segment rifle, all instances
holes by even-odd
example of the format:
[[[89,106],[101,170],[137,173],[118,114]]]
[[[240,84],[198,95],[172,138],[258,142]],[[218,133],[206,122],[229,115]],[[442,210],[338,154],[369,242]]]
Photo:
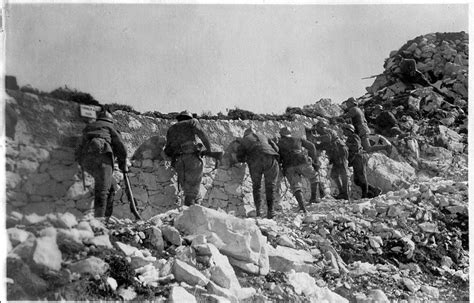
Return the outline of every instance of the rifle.
[[[204,156],[210,157],[214,159],[215,161],[215,166],[213,170],[217,169],[219,165],[219,164],[222,160],[223,156],[223,152],[219,151],[213,152],[206,150],[205,150],[201,152],[201,155]]]
[[[81,169],[82,181],[84,191],[86,190],[85,177],[85,173],[82,163],[80,165]]]
[[[137,210],[136,205],[135,198],[134,200],[133,194],[128,176],[128,175],[124,170],[123,173],[124,181],[125,185],[125,189],[130,205],[130,210],[137,220],[141,220],[142,219]]]

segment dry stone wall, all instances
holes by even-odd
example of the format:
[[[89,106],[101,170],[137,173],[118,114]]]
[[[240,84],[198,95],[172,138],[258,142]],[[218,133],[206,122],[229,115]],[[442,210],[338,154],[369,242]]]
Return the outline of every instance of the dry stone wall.
[[[7,212],[18,211],[25,213],[35,213],[39,215],[55,211],[63,213],[67,211],[79,215],[90,211],[93,206],[93,178],[86,174],[84,189],[79,166],[74,159],[74,151],[87,120],[79,116],[79,104],[9,89],[6,105],[15,122],[6,125],[12,138],[8,137],[6,141],[6,176]],[[130,179],[139,210],[145,219],[178,206],[181,199],[176,183],[176,174],[161,150],[165,142],[166,131],[174,121],[143,116],[120,111],[115,111],[114,117],[118,129],[121,133],[127,148],[131,164]],[[220,208],[239,216],[249,214],[253,209],[251,184],[247,166],[243,164],[230,165],[225,161],[219,168],[214,169],[215,161],[206,157],[204,176],[201,187],[202,205],[214,208]],[[310,127],[316,120],[299,115],[297,120],[292,122],[235,120],[204,120],[200,121],[210,140],[214,149],[223,151],[236,137],[241,137],[245,129],[250,127],[270,137],[277,137],[279,129],[283,126],[288,126],[299,136],[304,136],[304,127]],[[132,217],[124,191],[120,188],[116,196],[114,215],[118,217]],[[282,181],[279,189],[283,201],[291,201],[291,193],[287,190],[285,181]],[[122,174],[117,170],[114,175],[121,185]],[[290,206],[282,202],[278,205],[284,209]],[[326,174],[324,170],[323,180]]]

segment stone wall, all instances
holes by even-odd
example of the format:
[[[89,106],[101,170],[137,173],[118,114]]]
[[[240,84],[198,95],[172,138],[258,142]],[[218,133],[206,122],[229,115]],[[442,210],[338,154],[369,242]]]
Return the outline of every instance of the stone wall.
[[[87,120],[80,117],[78,104],[8,89],[6,104],[9,114],[6,125],[7,130],[14,138],[6,138],[6,178],[7,212],[16,211],[41,214],[53,211],[80,214],[91,210],[93,206],[93,179],[86,174],[84,189],[78,163],[74,162],[74,151]],[[130,179],[139,210],[145,219],[154,215],[178,206],[181,199],[176,186],[176,174],[161,151],[166,133],[173,120],[159,119],[118,111],[114,115],[114,119],[127,147],[131,164]],[[209,207],[222,209],[240,216],[248,214],[253,208],[250,179],[247,166],[243,164],[230,165],[225,161],[219,168],[214,169],[215,161],[206,157],[204,177],[201,188],[202,204]],[[241,137],[245,129],[251,126],[257,131],[271,137],[277,137],[279,129],[283,126],[289,126],[297,136],[304,136],[304,127],[310,127],[316,120],[299,115],[296,122],[269,121],[201,120],[201,124],[208,135],[214,149],[223,151],[236,137]],[[116,196],[114,215],[118,217],[131,217],[126,196],[120,189]],[[283,180],[279,189],[282,197],[280,207],[288,207],[287,203],[292,199]],[[120,171],[116,171],[114,175],[119,182],[122,178]]]

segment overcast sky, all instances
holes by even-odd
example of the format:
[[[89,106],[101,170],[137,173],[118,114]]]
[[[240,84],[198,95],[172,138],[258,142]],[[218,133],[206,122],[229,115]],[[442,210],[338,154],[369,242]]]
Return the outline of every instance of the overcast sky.
[[[237,107],[260,113],[282,113],[287,106],[301,106],[312,103],[322,98],[330,98],[335,102],[340,102],[351,96],[360,97],[374,81],[360,79],[383,72],[383,62],[391,51],[399,48],[411,38],[433,32],[468,31],[468,8],[467,4],[389,5],[215,5],[86,4],[15,4],[7,6],[6,25],[6,72],[17,77],[20,86],[28,84],[43,91],[49,91],[64,85],[89,93],[102,103],[119,103],[132,105],[138,111],[159,111],[165,113],[187,109],[200,114],[204,111],[218,112]]]

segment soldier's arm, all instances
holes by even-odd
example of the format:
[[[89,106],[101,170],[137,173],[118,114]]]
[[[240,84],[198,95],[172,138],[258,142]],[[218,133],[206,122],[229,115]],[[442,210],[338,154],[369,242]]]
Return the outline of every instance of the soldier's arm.
[[[211,147],[210,142],[207,136],[201,126],[196,119],[193,119],[195,123],[194,122],[195,129],[195,133],[201,140],[203,144],[207,151],[211,151]]]
[[[313,162],[316,161],[317,158],[316,153],[316,148],[314,144],[309,141],[305,139],[302,139],[301,142],[302,142],[302,146],[308,150],[309,155],[313,161]]]
[[[110,128],[111,142],[112,147],[114,154],[117,158],[118,160],[119,168],[123,170],[125,167],[127,155],[127,151],[120,134],[113,128]]]
[[[247,155],[247,143],[245,139],[245,138],[241,140],[236,152],[236,157],[239,162],[245,162]]]
[[[268,138],[268,142],[277,153],[279,152],[279,148],[278,146],[273,140],[269,139]]]

